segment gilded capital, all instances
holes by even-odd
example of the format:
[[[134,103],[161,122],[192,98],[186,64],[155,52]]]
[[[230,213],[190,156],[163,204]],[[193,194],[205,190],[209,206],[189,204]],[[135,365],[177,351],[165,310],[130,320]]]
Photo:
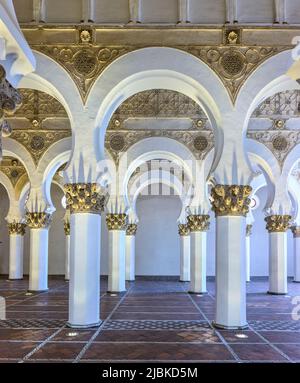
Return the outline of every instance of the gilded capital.
[[[25,223],[21,223],[14,221],[8,224],[9,235],[20,235],[24,236],[25,235],[25,231],[26,225]]]
[[[35,229],[48,228],[50,225],[52,218],[51,214],[43,212],[29,212],[27,213],[26,214],[26,222],[28,227],[32,229]]]
[[[101,187],[96,183],[78,183],[76,184],[65,184],[64,188],[66,196],[67,205],[70,210],[70,214],[81,213],[89,213],[100,214],[104,209],[105,204],[106,200],[106,196],[101,193]]]
[[[181,236],[188,236],[190,233],[189,225],[187,224],[178,224],[178,234]]]
[[[270,233],[273,232],[285,232],[289,229],[290,225],[290,221],[292,217],[289,215],[271,215],[267,217],[266,216],[265,220],[267,223],[266,228]]]
[[[126,235],[130,236],[135,235],[136,235],[137,228],[137,224],[128,224],[126,228]]]
[[[64,231],[66,236],[69,235],[70,235],[70,222],[68,221],[64,221]]]
[[[251,224],[247,224],[246,227],[246,236],[250,236],[252,233],[252,225]]]
[[[248,198],[250,195],[252,190],[251,186],[247,185],[217,185],[212,188],[211,194],[212,198],[212,209],[215,213],[216,216],[246,216],[249,211],[250,198]]]
[[[106,221],[108,229],[109,230],[126,230],[127,224],[127,215],[125,214],[118,214],[112,213],[106,215]]]
[[[209,230],[210,225],[209,218],[210,220],[210,216],[208,215],[190,215],[187,217],[188,225],[190,232],[202,231],[206,231]]]
[[[292,226],[291,228],[294,238],[300,238],[300,226]]]

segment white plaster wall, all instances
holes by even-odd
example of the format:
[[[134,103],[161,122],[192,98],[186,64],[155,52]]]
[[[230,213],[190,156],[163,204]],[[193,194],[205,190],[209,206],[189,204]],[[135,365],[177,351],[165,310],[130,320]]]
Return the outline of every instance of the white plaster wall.
[[[178,231],[177,219],[181,210],[181,202],[178,196],[140,196],[137,201],[137,213],[140,221],[138,226],[138,230],[136,236],[136,275],[179,275],[180,259],[180,245]]]

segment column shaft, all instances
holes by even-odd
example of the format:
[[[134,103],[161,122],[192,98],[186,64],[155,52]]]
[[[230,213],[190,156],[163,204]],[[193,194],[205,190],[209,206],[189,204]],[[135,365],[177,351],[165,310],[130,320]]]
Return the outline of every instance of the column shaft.
[[[10,244],[9,265],[9,279],[22,279],[23,277],[23,256],[24,240],[24,236],[20,234],[10,234]]]
[[[269,235],[269,294],[287,294],[287,232],[270,232]]]
[[[109,264],[108,287],[108,292],[121,292],[126,290],[125,285],[125,234],[125,230],[109,230]]]
[[[185,282],[191,281],[190,280],[191,269],[190,262],[190,236],[188,235],[181,235],[180,238],[180,281]]]
[[[69,280],[70,278],[70,235],[66,235],[65,238],[65,280]]]
[[[134,281],[135,279],[135,235],[126,235],[126,280],[129,281]]]
[[[294,239],[294,282],[300,282],[300,236],[295,236]]]
[[[207,233],[204,231],[196,231],[190,233],[190,245],[191,253],[190,266],[191,270],[190,275],[191,280],[190,285],[190,293],[207,293],[206,284],[206,263],[207,241]]]
[[[247,327],[246,314],[246,273],[245,244],[246,218],[243,216],[216,216],[216,309],[215,326],[223,328],[242,328]]]
[[[70,221],[70,272],[69,295],[69,321],[68,323],[70,327],[90,327],[100,325],[100,249],[101,215],[90,213],[78,213],[76,214],[71,214]]]
[[[247,235],[246,238],[246,282],[250,282],[251,281],[250,276],[250,260],[251,248],[250,235]]]
[[[48,228],[30,228],[30,259],[29,282],[29,291],[44,291],[48,289]]]

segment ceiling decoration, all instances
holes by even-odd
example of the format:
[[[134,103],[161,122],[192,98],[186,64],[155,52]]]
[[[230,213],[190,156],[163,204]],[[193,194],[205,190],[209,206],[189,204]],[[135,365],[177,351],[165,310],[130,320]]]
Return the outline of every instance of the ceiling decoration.
[[[300,90],[292,90],[275,94],[259,105],[252,115],[252,120],[251,129],[249,128],[246,136],[262,143],[271,150],[281,166],[283,166],[284,161],[288,154],[296,145],[300,143]],[[269,127],[262,129],[259,123],[259,119],[271,119]],[[290,119],[297,119],[295,124],[290,125],[288,123]]]
[[[14,117],[10,118],[10,123],[13,127],[13,131],[10,138],[14,139],[23,145],[30,153],[36,165],[39,160],[47,149],[56,142],[66,137],[71,136],[71,132],[69,120],[66,112],[62,105],[54,98],[46,93],[30,89],[21,89],[20,92],[23,98],[22,106],[18,109]]]
[[[180,93],[167,90],[151,90],[138,93],[127,100],[118,108],[112,117],[106,135],[106,147],[117,164],[120,154],[125,151],[131,146],[144,138],[155,137],[166,137],[174,139],[184,144],[193,152],[197,159],[204,159],[206,155],[214,145],[213,133],[208,120],[201,107],[188,97]],[[187,129],[183,129],[180,123],[182,119],[191,121]],[[176,128],[170,128],[172,119],[178,119]],[[159,120],[164,122],[164,128],[160,124],[154,125],[155,120]],[[130,126],[130,121],[137,122]]]
[[[27,175],[27,173],[25,168],[21,162],[14,158],[9,156],[4,156],[0,164],[0,171],[4,173],[10,180],[14,188],[17,184],[20,179],[25,175]]]

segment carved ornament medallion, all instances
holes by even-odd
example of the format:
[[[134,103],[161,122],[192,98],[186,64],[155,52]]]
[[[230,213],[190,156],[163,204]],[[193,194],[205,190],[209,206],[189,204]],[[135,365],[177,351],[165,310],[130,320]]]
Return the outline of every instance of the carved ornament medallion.
[[[181,236],[188,236],[190,233],[189,225],[187,224],[178,224],[178,234]]]
[[[128,216],[125,214],[118,214],[112,213],[106,215],[106,221],[108,230],[126,230],[127,226],[127,222]]]
[[[84,183],[70,184],[64,184],[64,188],[66,196],[67,206],[70,210],[70,214],[81,213],[89,213],[100,214],[104,209],[106,200],[106,196],[102,194],[101,186],[96,183]]]
[[[132,236],[136,235],[137,229],[137,224],[128,224],[126,228],[126,235],[131,236]]]
[[[36,229],[49,228],[52,219],[52,215],[48,213],[42,212],[27,212],[26,215],[26,220],[27,226],[31,229]]]
[[[252,190],[251,186],[247,185],[217,185],[211,189],[212,205],[212,209],[215,213],[216,216],[246,216],[249,211],[250,198],[249,197]]]
[[[290,221],[292,217],[289,215],[271,215],[265,218],[266,224],[267,222],[266,228],[270,233],[275,232],[286,232],[290,227]]]
[[[10,223],[8,223],[8,227],[9,235],[19,235],[24,236],[25,234],[26,225],[25,223],[21,223],[14,221]]]
[[[209,218],[210,220],[210,216],[208,215],[190,215],[187,217],[188,225],[190,232],[205,231],[209,230],[210,225]]]

